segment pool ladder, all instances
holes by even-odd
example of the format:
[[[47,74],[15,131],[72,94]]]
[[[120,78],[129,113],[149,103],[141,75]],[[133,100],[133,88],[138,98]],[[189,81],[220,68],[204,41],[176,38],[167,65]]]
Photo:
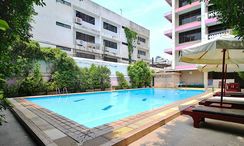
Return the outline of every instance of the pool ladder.
[[[62,91],[61,92],[60,88],[56,88],[56,94],[68,94],[68,90],[67,87],[64,87]]]

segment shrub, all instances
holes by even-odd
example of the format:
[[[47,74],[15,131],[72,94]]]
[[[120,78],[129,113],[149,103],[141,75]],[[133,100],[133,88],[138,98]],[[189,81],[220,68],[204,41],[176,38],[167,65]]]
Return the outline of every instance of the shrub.
[[[88,68],[84,67],[86,68],[81,68],[80,72],[81,72],[80,86],[81,90],[82,91],[86,91],[87,89],[91,89],[93,88],[92,84],[93,82],[91,77],[89,68]]]
[[[105,89],[110,87],[111,85],[110,79],[111,71],[105,66],[98,66],[99,79],[100,83],[100,88],[101,90],[105,90]]]
[[[130,80],[132,88],[139,88],[149,86],[151,85],[151,81],[152,79],[153,73],[150,69],[149,65],[146,63],[142,61],[139,61],[135,63],[130,65],[129,67],[128,65],[128,75],[130,76]]]
[[[42,78],[42,75],[40,71],[40,65],[36,63],[32,72],[32,73],[25,78],[18,82],[19,86],[19,87],[18,91],[19,95],[34,95],[39,92],[46,91],[46,88]]]
[[[127,89],[129,87],[128,83],[123,74],[123,73],[116,71],[116,74],[118,82],[118,87],[116,88],[121,89]]]

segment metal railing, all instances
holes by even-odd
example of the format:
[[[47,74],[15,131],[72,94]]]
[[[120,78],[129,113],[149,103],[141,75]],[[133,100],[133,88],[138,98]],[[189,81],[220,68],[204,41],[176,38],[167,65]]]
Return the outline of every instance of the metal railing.
[[[227,29],[229,30],[225,30],[212,33],[208,34],[208,39],[210,40],[218,37],[221,36],[229,34],[231,34],[231,30]]]

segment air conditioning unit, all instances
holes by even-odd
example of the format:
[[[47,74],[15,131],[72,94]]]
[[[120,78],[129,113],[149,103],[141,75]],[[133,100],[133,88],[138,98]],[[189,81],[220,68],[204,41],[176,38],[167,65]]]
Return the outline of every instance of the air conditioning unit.
[[[81,40],[76,40],[76,43],[81,46],[84,46],[85,47],[87,43],[85,41]]]
[[[82,25],[82,19],[78,17],[76,17],[75,20],[76,23]]]
[[[197,16],[196,19],[197,21],[201,21],[201,16]]]
[[[136,56],[139,58],[141,58],[141,55],[139,54]]]

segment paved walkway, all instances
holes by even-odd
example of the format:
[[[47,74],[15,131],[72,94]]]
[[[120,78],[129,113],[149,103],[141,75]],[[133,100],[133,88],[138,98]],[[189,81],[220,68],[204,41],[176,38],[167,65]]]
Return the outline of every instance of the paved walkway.
[[[8,123],[4,123],[1,127],[0,125],[0,146],[36,146],[35,142],[33,141],[27,133],[18,122],[9,110],[8,110],[4,112],[6,116]]]
[[[134,142],[129,146],[244,146],[244,125],[232,123],[206,119],[206,123],[202,125],[200,129],[193,128],[192,123],[193,122],[191,118],[187,116],[181,116],[163,126],[157,129],[151,133]]]

